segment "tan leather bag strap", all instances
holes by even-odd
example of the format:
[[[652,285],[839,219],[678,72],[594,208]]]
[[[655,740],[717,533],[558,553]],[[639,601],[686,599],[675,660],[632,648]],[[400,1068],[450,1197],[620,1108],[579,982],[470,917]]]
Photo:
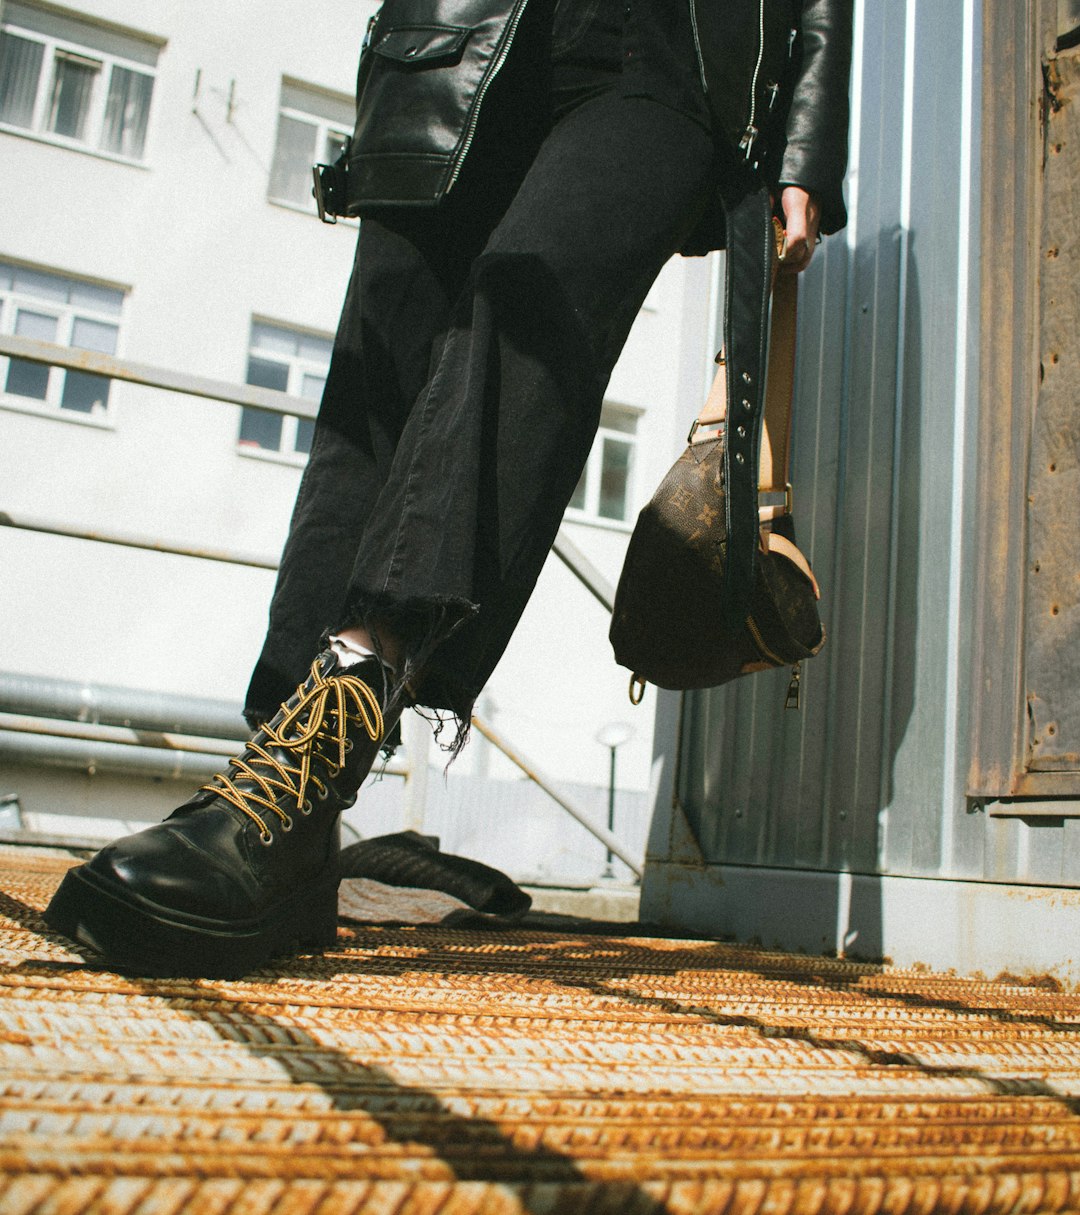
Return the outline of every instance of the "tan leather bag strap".
[[[759,507],[760,522],[767,522],[791,510],[789,473],[795,367],[798,279],[796,274],[777,274],[773,288],[768,373],[760,446],[758,495],[783,495],[783,501]]]
[[[762,530],[761,539],[763,551],[780,553],[795,565],[803,574],[811,585],[815,598],[820,600],[821,596],[819,586],[806,558],[794,543],[778,532],[769,530]]]
[[[773,500],[759,507],[759,522],[767,523],[791,510],[789,471],[794,387],[797,317],[798,275],[776,273],[773,286],[767,384],[760,443],[758,487],[760,495],[767,495]],[[706,401],[691,430],[690,441],[706,441],[714,437],[714,429],[727,420],[727,382],[724,358],[722,352],[715,357],[719,366]]]
[[[727,410],[727,393],[726,364],[723,350],[715,358],[718,368],[706,400],[691,430],[690,441],[704,441],[716,436],[709,433],[702,433],[703,430],[720,425],[726,420]]]

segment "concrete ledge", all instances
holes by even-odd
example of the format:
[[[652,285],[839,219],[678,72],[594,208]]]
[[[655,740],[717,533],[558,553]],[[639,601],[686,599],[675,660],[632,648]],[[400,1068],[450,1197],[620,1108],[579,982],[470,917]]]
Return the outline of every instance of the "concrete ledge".
[[[653,860],[646,865],[640,909],[641,919],[670,929],[800,951],[878,960],[884,958],[901,967],[925,965],[935,970],[994,977],[1004,973],[1028,978],[1048,975],[1068,985],[1080,985],[1080,889],[1015,885],[970,881],[711,865],[699,867]]]
[[[572,917],[620,923],[629,923],[638,920],[640,889],[635,886],[601,886],[579,889],[528,886],[523,887],[533,899],[532,910]]]

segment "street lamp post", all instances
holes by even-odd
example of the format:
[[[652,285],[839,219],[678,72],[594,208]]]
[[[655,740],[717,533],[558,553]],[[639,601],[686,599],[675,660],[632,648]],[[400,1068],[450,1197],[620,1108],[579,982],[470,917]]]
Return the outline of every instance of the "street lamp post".
[[[623,722],[609,722],[602,727],[595,736],[596,741],[610,750],[609,765],[608,800],[607,827],[609,832],[614,832],[616,772],[616,753],[618,748],[633,737],[634,731],[632,726]],[[613,862],[613,855],[609,848],[606,853],[606,862],[602,879],[614,879]]]

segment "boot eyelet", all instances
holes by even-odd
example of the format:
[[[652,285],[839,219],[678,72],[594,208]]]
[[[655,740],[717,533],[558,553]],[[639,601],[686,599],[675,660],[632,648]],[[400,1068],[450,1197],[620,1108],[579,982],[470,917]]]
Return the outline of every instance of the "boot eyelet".
[[[260,832],[259,837],[259,842],[263,845],[267,847],[271,846],[273,843],[273,835],[268,830],[264,832]]]
[[[289,833],[293,828],[294,823],[291,817],[286,816],[281,823],[281,829],[283,833]]]
[[[312,813],[313,805],[309,798],[304,800],[304,802],[300,809],[302,815],[306,817]]]
[[[317,790],[316,795],[319,801],[326,801],[330,794],[330,790],[328,786],[320,786]]]
[[[352,739],[345,739],[344,749],[346,753],[352,752],[354,748],[354,743]]]

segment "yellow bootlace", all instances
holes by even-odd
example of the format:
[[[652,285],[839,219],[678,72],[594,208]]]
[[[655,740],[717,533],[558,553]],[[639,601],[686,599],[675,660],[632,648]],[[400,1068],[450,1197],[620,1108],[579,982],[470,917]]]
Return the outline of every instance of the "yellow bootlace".
[[[256,805],[276,814],[284,831],[292,830],[292,818],[278,803],[282,794],[295,801],[298,811],[306,817],[313,807],[306,796],[309,783],[315,786],[320,800],[326,798],[327,786],[311,770],[312,755],[323,743],[337,743],[337,764],[322,755],[327,777],[335,778],[346,764],[346,757],[354,743],[346,736],[350,720],[360,724],[374,743],[380,742],[385,727],[378,697],[364,680],[346,671],[324,676],[318,659],[312,666],[309,680],[299,686],[291,708],[283,704],[284,713],[277,725],[265,724],[261,732],[267,743],[250,741],[242,755],[230,761],[230,771],[253,782],[258,791],[240,789],[229,774],[217,774],[211,783],[201,787],[232,803],[258,826],[263,844],[273,843],[272,833]],[[299,766],[284,762],[269,751],[271,746],[298,756]]]

